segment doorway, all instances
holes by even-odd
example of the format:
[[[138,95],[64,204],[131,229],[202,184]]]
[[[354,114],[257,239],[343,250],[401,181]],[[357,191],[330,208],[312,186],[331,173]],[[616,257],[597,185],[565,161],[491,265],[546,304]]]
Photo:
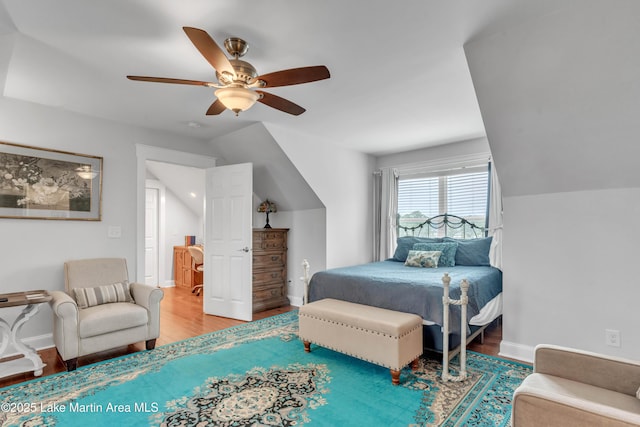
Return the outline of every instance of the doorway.
[[[204,226],[204,206],[205,170],[186,166],[154,161],[146,161],[146,174],[147,178],[145,192],[146,201],[145,214],[145,277],[146,283],[160,286],[187,285],[183,279],[188,272],[181,275],[175,269],[184,267],[175,263],[176,256],[175,251],[182,255],[186,250],[186,236],[191,236],[195,239],[187,244],[202,243]],[[158,224],[160,239],[158,239],[159,252],[156,266],[153,245],[155,225]],[[158,271],[158,278],[157,282],[150,282],[155,266]],[[177,283],[173,283],[175,278],[180,278]],[[192,265],[189,261],[189,273]],[[158,188],[163,193],[158,195]],[[160,201],[154,201],[158,196]],[[190,280],[188,286],[192,285]]]
[[[156,162],[160,170],[172,170],[181,166],[199,170],[202,174],[201,184],[204,189],[204,170],[215,166],[216,158],[162,148],[143,145],[138,144],[136,148],[137,162],[137,230],[136,267],[135,276],[137,281],[144,283],[146,279],[146,271],[147,267],[145,246],[146,224],[145,216],[146,212],[146,181],[148,177],[147,167],[150,162]],[[178,245],[184,245],[185,234],[180,228],[175,228],[175,236],[172,230],[166,230],[171,226],[166,224],[170,219],[168,214],[164,226],[159,229],[165,233],[165,248],[172,247],[174,242]],[[173,279],[171,275],[173,252],[165,250],[164,256],[158,264],[168,266],[164,271],[165,281],[160,283],[165,285]],[[178,174],[175,182],[182,178],[184,174]],[[203,203],[200,210],[202,216]],[[170,213],[165,207],[165,212]],[[171,215],[176,214],[172,210]]]
[[[145,185],[145,279],[144,283],[153,286],[164,286],[167,280],[164,269],[160,268],[165,258],[165,202],[166,198],[165,193],[165,186],[158,180],[147,179]]]

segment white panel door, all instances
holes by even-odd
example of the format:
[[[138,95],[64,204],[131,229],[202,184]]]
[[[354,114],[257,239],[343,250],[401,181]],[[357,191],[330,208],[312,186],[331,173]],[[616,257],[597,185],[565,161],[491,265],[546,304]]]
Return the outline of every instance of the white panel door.
[[[159,188],[146,188],[145,190],[145,283],[156,287],[159,283],[159,200]]]
[[[243,320],[252,320],[252,256],[251,252],[252,242],[252,163],[247,163],[207,169],[206,178],[205,237],[204,245],[205,257],[204,269],[203,308],[205,313]]]

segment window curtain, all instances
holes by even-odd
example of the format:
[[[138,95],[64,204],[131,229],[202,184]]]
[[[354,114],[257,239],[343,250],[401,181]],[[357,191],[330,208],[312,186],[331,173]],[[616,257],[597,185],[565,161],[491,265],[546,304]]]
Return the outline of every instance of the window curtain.
[[[497,268],[502,269],[503,212],[501,188],[493,161],[489,163],[490,179],[490,191],[488,229],[488,235],[493,237],[489,256],[491,265]]]
[[[373,240],[374,244],[373,253],[373,257],[374,261],[381,261],[392,257],[395,248],[397,233],[396,221],[397,203],[398,173],[396,169],[392,168],[384,168],[374,173],[373,198]]]

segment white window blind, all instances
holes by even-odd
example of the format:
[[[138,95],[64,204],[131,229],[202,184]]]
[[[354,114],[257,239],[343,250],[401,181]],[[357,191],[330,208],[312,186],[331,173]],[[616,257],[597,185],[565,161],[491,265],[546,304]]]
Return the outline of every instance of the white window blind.
[[[428,218],[445,213],[462,217],[481,227],[485,227],[488,201],[488,166],[482,166],[421,174],[417,173],[405,176],[400,176],[398,184],[398,215],[399,225],[411,227],[419,224]],[[433,235],[438,234],[438,230],[425,230],[421,235]],[[405,235],[400,228],[399,236]]]

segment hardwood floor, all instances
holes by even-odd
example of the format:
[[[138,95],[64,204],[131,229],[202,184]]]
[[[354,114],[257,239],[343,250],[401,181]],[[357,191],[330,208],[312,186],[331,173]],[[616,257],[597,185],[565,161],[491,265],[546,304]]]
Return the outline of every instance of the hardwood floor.
[[[161,303],[161,333],[156,343],[157,347],[163,345],[206,333],[245,323],[238,320],[203,314],[202,309],[202,297],[196,296],[186,289],[180,288],[163,288],[165,296]],[[495,321],[485,332],[484,344],[480,344],[478,338],[468,347],[470,350],[490,355],[497,356],[502,335],[502,327]],[[79,367],[111,358],[144,350],[144,342],[90,355],[79,358]],[[65,371],[65,366],[57,356],[55,348],[38,351],[43,361],[47,365],[44,369],[43,376]],[[34,378],[33,373],[26,373],[0,379],[0,387],[20,383]],[[297,309],[292,306],[286,306],[254,314],[253,321]]]

